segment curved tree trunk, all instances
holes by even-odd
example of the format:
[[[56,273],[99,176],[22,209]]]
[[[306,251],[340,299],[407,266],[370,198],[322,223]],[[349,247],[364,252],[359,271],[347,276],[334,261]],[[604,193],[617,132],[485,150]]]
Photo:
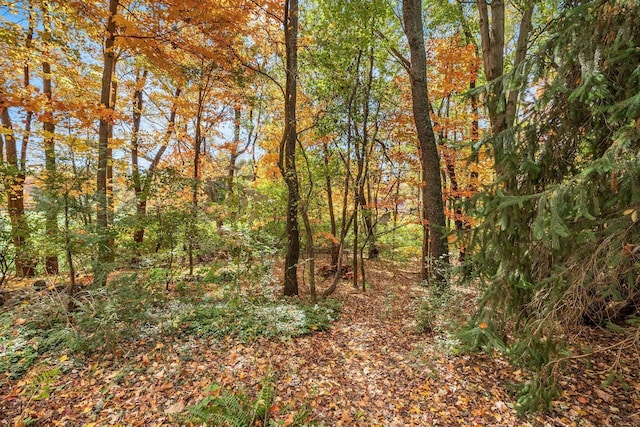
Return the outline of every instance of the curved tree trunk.
[[[168,126],[165,132],[162,144],[156,153],[151,164],[148,169],[144,182],[140,181],[140,187],[139,192],[135,190],[136,196],[136,204],[137,228],[134,232],[134,241],[138,247],[141,245],[144,239],[145,231],[144,223],[147,213],[147,201],[156,170],[168,146],[171,136],[175,129],[175,124],[177,112],[177,102],[182,90],[178,87],[175,92],[174,99],[170,114]],[[138,158],[137,141],[135,147],[135,163],[134,160],[134,151],[132,147],[132,171],[134,175],[134,183],[136,174],[140,177],[138,162]]]

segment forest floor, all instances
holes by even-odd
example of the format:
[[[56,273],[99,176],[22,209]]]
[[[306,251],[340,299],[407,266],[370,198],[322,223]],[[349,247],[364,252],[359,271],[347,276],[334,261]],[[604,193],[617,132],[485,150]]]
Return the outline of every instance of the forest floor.
[[[177,334],[156,339],[139,339],[120,346],[112,353],[96,353],[86,356],[63,353],[48,361],[48,365],[36,364],[20,379],[0,378],[0,425],[127,426],[179,425],[178,416],[205,397],[207,387],[214,382],[231,390],[244,390],[255,395],[266,375],[274,374],[276,394],[269,410],[273,425],[289,425],[300,408],[306,407],[310,412],[309,421],[326,426],[640,426],[640,378],[638,354],[600,352],[589,365],[578,359],[570,361],[569,368],[561,383],[563,394],[549,413],[519,418],[515,412],[513,386],[526,379],[527,373],[516,369],[496,354],[461,352],[454,336],[447,331],[472,308],[475,297],[470,291],[459,290],[455,305],[449,308],[450,316],[439,319],[430,333],[417,333],[415,314],[427,292],[410,266],[386,261],[372,261],[367,263],[369,288],[363,293],[343,280],[334,296],[341,304],[341,315],[327,330],[290,338],[260,338],[248,341],[202,338]],[[66,368],[54,375],[45,393],[34,391],[34,380],[53,364]],[[592,348],[606,348],[607,332],[591,331],[584,341],[600,340]],[[609,373],[603,367],[615,365],[620,380],[603,389],[601,385]]]

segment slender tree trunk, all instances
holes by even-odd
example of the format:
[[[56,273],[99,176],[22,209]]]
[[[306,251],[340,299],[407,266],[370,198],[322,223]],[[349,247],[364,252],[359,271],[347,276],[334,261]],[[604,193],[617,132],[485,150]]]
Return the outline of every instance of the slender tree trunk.
[[[44,134],[43,141],[44,145],[46,177],[45,182],[45,193],[49,202],[47,207],[46,216],[46,233],[51,240],[58,234],[58,210],[56,200],[57,193],[56,188],[56,166],[55,143],[55,122],[53,113],[54,109],[52,102],[53,98],[51,77],[52,75],[50,63],[46,60],[42,61],[43,83],[43,91],[47,100],[47,104],[42,118]],[[45,267],[47,274],[58,274],[59,270],[58,255],[53,252],[46,255]],[[43,2],[43,22],[45,30],[43,37],[46,47],[51,37],[51,31],[48,11],[48,2]]]
[[[364,87],[363,108],[362,136],[361,141],[357,141],[356,148],[357,172],[354,201],[354,210],[356,213],[356,218],[354,224],[354,247],[353,284],[356,288],[358,284],[358,274],[360,274],[362,281],[362,292],[366,290],[364,262],[364,248],[372,231],[372,227],[370,211],[367,205],[365,193],[365,184],[368,180],[368,158],[370,140],[369,135],[370,98],[373,79],[374,57],[373,47],[369,53],[369,65],[366,83]],[[367,231],[367,237],[360,248],[358,244],[358,211],[360,211]],[[360,267],[358,270],[358,255],[360,258]]]
[[[370,53],[370,60],[364,110],[363,145],[364,171],[360,191],[360,202],[362,214],[367,233],[364,244],[368,247],[368,259],[377,259],[379,252],[376,245],[374,213],[375,203],[371,195],[371,179],[369,171],[370,163],[370,159],[375,145],[372,143],[376,140],[379,129],[378,123],[379,105],[375,112],[373,133],[371,135],[367,125],[370,113],[369,102],[373,82],[374,58],[373,48]],[[363,260],[361,269],[363,277],[363,291],[364,289],[364,262]],[[365,184],[368,189],[365,194]],[[363,246],[361,253],[365,250]],[[362,255],[360,259],[365,260]]]
[[[321,297],[326,298],[331,295],[335,291],[340,280],[343,276],[342,268],[343,264],[343,254],[346,235],[347,230],[350,228],[355,216],[355,212],[352,212],[348,219],[345,216],[344,225],[341,234],[339,245],[338,261],[336,267],[336,272],[333,279],[332,284],[323,293]],[[346,209],[342,211],[346,214]]]
[[[331,241],[331,265],[336,266],[338,261],[339,245],[337,238],[337,228],[334,207],[331,174],[329,164],[330,156],[328,146],[327,144],[323,144],[323,158],[325,170],[325,187],[327,194],[327,199],[330,221],[330,229],[333,237]]]
[[[167,128],[164,135],[162,145],[158,150],[147,172],[144,183],[141,183],[141,190],[136,201],[136,213],[138,217],[138,227],[134,232],[134,241],[138,247],[141,245],[144,239],[145,231],[144,223],[147,215],[147,201],[152,183],[158,166],[168,146],[171,136],[175,130],[175,124],[177,112],[177,100],[181,93],[181,89],[176,87],[176,90]],[[136,158],[138,154],[136,149]]]
[[[525,59],[528,40],[532,27],[532,19],[535,1],[526,3],[524,12],[520,21],[519,30],[513,67],[515,84],[505,88],[503,80],[505,58],[504,54],[505,46],[505,5],[504,0],[476,0],[479,16],[480,35],[485,76],[489,87],[486,105],[488,110],[492,134],[494,138],[493,146],[495,169],[498,176],[503,176],[513,138],[505,132],[513,126],[516,116],[518,96],[522,85],[521,78],[515,78],[519,74],[517,69]],[[515,182],[506,182],[507,189],[514,186]]]
[[[29,238],[29,231],[26,217],[24,213],[24,189],[26,165],[26,157],[28,145],[30,139],[33,114],[33,110],[27,108],[19,161],[17,154],[15,137],[13,133],[11,122],[7,107],[5,108],[6,116],[2,118],[6,128],[10,130],[10,139],[7,139],[7,161],[10,167],[10,174],[14,176],[11,182],[12,188],[8,191],[9,201],[8,209],[12,228],[14,246],[16,250],[16,256],[15,265],[17,274],[22,277],[34,277],[36,261],[26,252],[25,245]],[[26,37],[26,49],[31,50],[34,28],[32,14],[29,10],[29,25]],[[24,87],[26,92],[30,92],[30,70],[28,60],[26,60],[23,69]]]
[[[298,24],[298,0],[285,0],[284,27],[286,58],[285,114],[284,132],[280,148],[279,167],[288,188],[287,217],[286,229],[288,241],[285,262],[284,285],[284,296],[298,295],[297,265],[300,253],[300,241],[298,220],[299,194],[295,155],[297,140],[296,102],[297,90],[297,46]]]
[[[107,156],[109,160],[107,164],[107,221],[110,228],[113,224],[115,216],[114,197],[114,180],[113,157],[113,149],[112,145],[113,137],[113,123],[109,122],[108,139],[109,143],[107,152]],[[118,83],[114,80],[112,83],[111,97],[110,104],[112,109],[115,110],[117,101],[118,87]],[[115,259],[115,253],[113,250],[115,243],[115,235],[110,231],[108,246],[112,249],[109,253],[109,263],[113,263]],[[113,72],[115,77],[118,58],[115,59]]]
[[[198,207],[198,200],[200,172],[200,159],[202,143],[202,118],[206,88],[201,88],[198,97],[198,111],[196,117],[194,145],[194,155],[192,197],[192,208],[191,219],[193,222],[189,227],[187,232],[188,236],[189,275],[193,275],[194,267],[194,254],[196,235],[196,231]]]
[[[5,186],[7,190],[7,197],[8,201],[7,208],[11,224],[11,232],[12,240],[16,253],[15,264],[16,274],[21,277],[33,277],[34,273],[34,266],[32,261],[26,252],[24,247],[29,235],[28,225],[24,213],[24,196],[23,192],[25,176],[19,165],[17,153],[16,141],[13,132],[12,122],[9,114],[8,107],[5,106],[1,112],[1,123],[5,130],[4,136],[6,148],[6,155],[9,172],[6,177]]]
[[[67,264],[68,264],[69,284],[67,290],[69,298],[67,309],[70,313],[75,307],[73,299],[75,292],[76,283],[75,280],[75,269],[73,261],[73,254],[71,240],[70,229],[69,206],[69,189],[66,189],[64,196],[64,221],[65,243],[65,249]]]
[[[240,137],[242,112],[240,106],[236,105],[234,107],[234,131],[233,144],[230,149],[229,164],[227,171],[226,183],[227,185],[227,193],[225,197],[226,201],[229,202],[234,192],[234,181],[236,170],[237,158],[245,151],[240,149]],[[223,222],[222,218],[217,218],[217,226],[219,230],[223,226]],[[235,220],[235,211],[231,212],[232,222]],[[250,135],[246,146],[248,147],[251,137]]]
[[[463,212],[460,204],[462,200],[459,187],[458,182],[455,164],[455,159],[451,157],[455,155],[455,149],[448,147],[449,135],[447,131],[443,128],[439,134],[440,144],[446,149],[444,157],[446,177],[448,177],[449,183],[449,189],[450,211],[454,213],[453,223],[456,231],[460,234],[463,230],[465,225],[463,219]],[[464,261],[466,249],[463,241],[458,241],[459,251],[459,259],[462,263]],[[444,101],[444,117],[448,119],[450,115],[450,95]],[[453,136],[453,141],[456,141],[456,134],[454,131]],[[450,228],[450,220],[449,225]]]
[[[136,261],[140,254],[140,248],[144,235],[144,226],[142,225],[146,212],[146,200],[143,201],[143,185],[139,167],[139,136],[143,106],[143,90],[148,74],[148,70],[144,70],[141,77],[139,72],[137,73],[134,91],[132,99],[132,105],[133,109],[132,116],[131,162],[132,166],[132,177],[135,197],[136,199],[136,228],[134,232],[134,239],[136,255],[133,261]]]
[[[33,110],[29,107],[26,112],[25,123],[20,154],[20,169],[24,175],[26,169],[26,157],[29,140],[30,140],[33,115]],[[34,31],[33,18],[31,9],[31,5],[29,2],[29,25],[26,37],[26,47],[27,51],[31,51]],[[25,63],[23,68],[24,88],[26,93],[30,93],[30,69],[28,59],[25,59]]]
[[[47,197],[50,202],[47,208],[46,217],[46,233],[51,239],[57,235],[58,227],[58,210],[55,201],[56,158],[55,153],[55,124],[53,115],[51,73],[51,68],[49,62],[45,61],[42,63],[43,77],[43,92],[47,99],[46,111],[43,118],[45,162],[46,178],[45,184]],[[58,274],[59,269],[58,256],[54,253],[50,253],[46,255],[46,270],[48,274]]]
[[[101,286],[106,285],[107,275],[110,269],[109,262],[112,257],[113,249],[111,245],[108,218],[108,183],[107,178],[109,162],[109,130],[112,118],[107,114],[103,114],[100,119],[99,130],[97,179],[96,186],[97,212],[96,216],[98,240],[98,256],[94,271],[94,281],[96,285]],[[107,113],[111,113],[114,107],[110,104],[111,98],[112,80],[115,63],[115,54],[114,49],[116,24],[115,19],[117,14],[118,0],[109,0],[109,13],[107,23],[107,32],[104,49],[104,61],[100,102],[105,108]]]
[[[315,252],[313,235],[313,231],[308,213],[314,186],[313,180],[313,176],[310,163],[303,146],[301,144],[300,149],[305,159],[307,170],[307,174],[309,178],[309,186],[304,203],[302,203],[300,211],[305,229],[306,251],[307,260],[309,268],[309,285],[311,298],[313,303],[317,302],[317,297],[315,277]]]
[[[476,76],[469,82],[469,89],[472,93],[470,97],[470,106],[473,117],[471,124],[471,129],[470,142],[473,147],[479,140],[479,120],[478,97],[474,90],[476,87]],[[460,0],[458,0],[458,5],[461,19],[461,23],[465,38],[466,43],[474,45],[476,58],[480,58],[479,49],[477,43],[470,26],[464,15],[462,4]],[[465,232],[462,234],[461,251],[459,260],[464,266],[463,274],[465,278],[470,276],[471,272],[471,264],[467,262],[467,247],[469,239]],[[469,176],[469,184],[466,191],[471,194],[474,194],[477,188],[476,183],[479,174],[472,167]],[[465,231],[471,228],[470,222],[463,218],[462,229]],[[474,153],[471,158],[477,163],[477,159]]]
[[[440,169],[440,160],[436,145],[436,141],[429,113],[429,103],[426,72],[426,54],[425,50],[421,0],[403,0],[403,16],[405,33],[407,37],[411,53],[410,64],[410,74],[414,120],[418,136],[421,166],[422,170],[422,189],[423,249],[423,260],[421,268],[421,272],[423,279],[433,278],[442,287],[446,282],[441,270],[434,263],[448,264],[448,248],[445,232],[445,220]]]
[[[302,207],[301,214],[305,228],[306,248],[306,254],[309,265],[309,275],[308,273],[309,280],[310,292],[312,303],[316,303],[317,299],[317,295],[315,279],[315,252],[314,247],[313,232],[307,211],[309,200],[307,200],[306,206]]]
[[[16,254],[15,263],[16,275],[22,277],[33,277],[35,273],[35,262],[26,251],[25,245],[29,237],[29,231],[27,222],[24,212],[24,188],[26,164],[26,153],[31,131],[31,125],[33,114],[30,108],[26,111],[25,124],[21,147],[20,158],[18,158],[17,144],[8,107],[4,95],[0,90],[0,121],[4,129],[4,137],[8,170],[6,175],[5,188],[7,192],[7,208],[11,226],[11,235]],[[29,9],[29,24],[26,36],[26,46],[27,50],[31,49],[34,29],[31,11]],[[25,91],[29,91],[30,81],[29,62],[25,61],[23,69],[23,81]]]
[[[237,159],[239,155],[240,134],[241,126],[241,110],[239,106],[234,106],[234,140],[230,155],[230,161],[228,170],[227,175],[227,189],[229,194],[233,194],[234,189],[233,188],[236,166]]]

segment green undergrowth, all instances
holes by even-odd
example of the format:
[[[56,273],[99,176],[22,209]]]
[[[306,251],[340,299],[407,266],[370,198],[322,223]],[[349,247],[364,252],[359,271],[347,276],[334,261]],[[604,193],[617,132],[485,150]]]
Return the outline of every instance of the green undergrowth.
[[[309,420],[311,413],[310,405],[304,405],[299,409],[283,408],[287,413],[287,421],[277,421],[273,416],[273,412],[279,412],[279,416],[283,415],[274,404],[276,396],[276,385],[277,377],[273,372],[268,372],[263,379],[259,390],[255,396],[247,389],[231,389],[214,382],[205,389],[205,397],[197,403],[189,407],[182,413],[174,417],[174,421],[183,425],[213,425],[237,427],[248,427],[257,425],[273,427],[283,425],[292,427],[313,426],[321,425]]]
[[[0,381],[20,378],[39,360],[48,359],[54,361],[63,354],[113,353],[121,346],[163,340],[167,337],[194,337],[248,341],[263,337],[289,338],[327,329],[339,315],[339,306],[331,299],[312,306],[301,299],[284,299],[273,296],[277,292],[264,276],[271,273],[262,268],[260,277],[253,276],[251,283],[239,282],[238,277],[219,268],[218,272],[205,269],[196,276],[173,278],[169,273],[155,269],[133,273],[122,274],[104,287],[96,289],[79,289],[73,300],[75,310],[67,312],[68,296],[62,293],[26,290],[21,300],[5,306],[0,314]],[[167,278],[171,278],[171,285],[167,291]]]

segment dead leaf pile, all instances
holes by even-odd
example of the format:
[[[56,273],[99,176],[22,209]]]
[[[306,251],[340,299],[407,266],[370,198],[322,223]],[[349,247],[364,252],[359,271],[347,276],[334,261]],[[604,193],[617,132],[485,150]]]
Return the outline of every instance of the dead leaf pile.
[[[593,363],[608,366],[617,359],[619,381],[604,389],[600,387],[607,377],[596,367],[579,360],[573,361],[562,385],[565,392],[550,414],[539,414],[528,419],[518,418],[513,406],[513,387],[527,376],[496,355],[478,354],[454,354],[444,351],[436,335],[417,334],[413,315],[415,307],[426,291],[418,286],[418,277],[389,262],[369,262],[371,288],[362,294],[343,282],[336,296],[342,303],[342,315],[329,330],[291,339],[261,339],[247,344],[228,339],[220,341],[186,337],[168,337],[162,342],[142,341],[122,349],[115,355],[100,355],[84,358],[76,356],[47,362],[63,365],[62,373],[50,387],[50,397],[37,400],[27,391],[36,374],[35,368],[19,381],[4,381],[0,393],[0,425],[13,425],[29,417],[42,425],[61,426],[149,426],[176,425],[175,416],[203,398],[207,386],[214,382],[230,389],[258,390],[264,375],[271,370],[277,374],[277,396],[269,413],[285,425],[292,419],[292,412],[306,404],[312,408],[312,419],[333,426],[640,426],[640,384],[637,355],[599,353]],[[587,336],[588,343],[600,342],[602,336]]]

